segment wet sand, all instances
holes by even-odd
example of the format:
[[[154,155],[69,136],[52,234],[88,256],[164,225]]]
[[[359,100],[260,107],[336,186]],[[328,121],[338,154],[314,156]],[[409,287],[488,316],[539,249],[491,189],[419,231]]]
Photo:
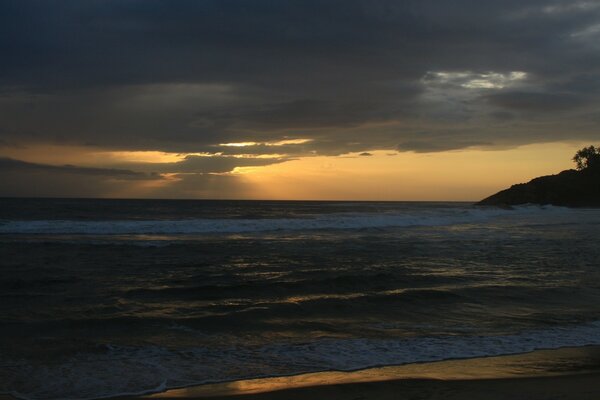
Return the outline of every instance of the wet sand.
[[[243,400],[369,400],[407,399],[422,400],[505,400],[600,400],[600,345],[553,350],[542,350],[525,354],[383,367],[350,372],[321,372],[285,377],[253,379],[175,389],[151,395],[119,397],[120,400],[200,399]],[[14,400],[10,395],[0,395],[0,400]]]
[[[285,377],[249,380],[199,386],[173,390],[148,396],[141,396],[137,399],[208,399],[265,400],[368,399],[447,399],[483,399],[526,399],[530,400],[561,399],[595,400],[600,399],[600,347],[582,347],[553,350],[545,350],[519,355],[448,361],[376,368],[352,372],[324,372]]]
[[[246,400],[303,400],[307,399],[354,400],[374,399],[381,400],[395,399],[468,400],[515,400],[519,399],[536,400],[595,400],[600,399],[600,373],[592,374],[555,377],[463,380],[404,379],[389,381],[329,385],[282,390],[256,394],[209,397],[186,397],[188,398]],[[161,398],[182,398],[165,396]]]

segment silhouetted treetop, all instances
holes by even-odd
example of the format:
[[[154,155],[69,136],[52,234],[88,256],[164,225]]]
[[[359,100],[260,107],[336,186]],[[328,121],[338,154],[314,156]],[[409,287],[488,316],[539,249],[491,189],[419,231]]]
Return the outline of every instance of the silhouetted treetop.
[[[572,160],[576,163],[578,170],[582,170],[590,168],[600,168],[600,147],[597,148],[592,145],[591,146],[583,148],[577,151]]]

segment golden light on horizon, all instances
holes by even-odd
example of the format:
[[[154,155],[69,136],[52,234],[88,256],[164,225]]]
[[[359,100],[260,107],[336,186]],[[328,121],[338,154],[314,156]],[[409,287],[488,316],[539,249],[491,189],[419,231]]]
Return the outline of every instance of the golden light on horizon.
[[[106,158],[121,162],[138,163],[169,163],[182,161],[185,158],[187,154],[156,151],[111,151],[109,152],[105,152],[91,153],[96,155],[100,158]]]
[[[217,146],[228,147],[241,147],[254,146],[259,144],[259,142],[237,142],[233,143],[221,143]]]
[[[573,167],[570,157],[583,143],[546,143],[501,150],[488,150],[470,149],[432,153],[420,153],[404,152],[392,153],[388,150],[371,151],[372,156],[366,157],[355,154],[333,157],[321,156],[301,158],[287,162],[268,166],[236,169],[246,184],[252,188],[252,199],[361,200],[424,200],[475,201],[492,194],[513,184],[527,181],[537,176],[556,173]]]
[[[247,142],[243,142],[221,143],[217,146],[228,147],[240,147],[257,146],[261,145],[266,146],[276,146],[295,145],[308,143],[314,140],[311,139],[286,139],[273,142],[253,142],[251,141]]]
[[[60,165],[71,164],[85,166],[104,166],[113,163],[159,163],[178,162],[184,159],[187,154],[158,151],[135,151],[113,150],[82,146],[45,144],[40,144],[21,147],[3,149],[3,156],[14,158],[29,162],[54,165]]]
[[[266,142],[265,144],[268,146],[275,146],[292,145],[310,143],[308,142],[314,141],[311,139],[284,139],[286,140],[282,140],[275,142]]]
[[[531,145],[499,150],[469,149],[431,153],[399,152],[387,150],[369,150],[369,156],[354,153],[337,156],[299,156],[291,158],[288,154],[234,154],[225,156],[219,153],[180,153],[157,151],[116,151],[79,146],[40,145],[23,148],[12,148],[3,152],[2,156],[48,165],[75,165],[83,167],[124,169],[157,173],[162,178],[132,181],[102,195],[104,197],[156,197],[215,198],[325,200],[437,200],[474,201],[488,196],[515,183],[525,182],[537,176],[553,174],[573,167],[571,156],[580,148],[588,144],[580,142],[557,142]],[[215,162],[228,158],[237,160],[230,171],[176,171],[173,167],[190,156],[215,158]],[[192,183],[180,182],[193,176],[202,174],[229,177],[229,191],[222,195],[218,190],[219,186],[213,180],[210,188],[194,187]],[[244,165],[244,159],[279,159],[268,165]],[[305,139],[289,139],[297,144]],[[185,192],[180,191],[185,186]]]

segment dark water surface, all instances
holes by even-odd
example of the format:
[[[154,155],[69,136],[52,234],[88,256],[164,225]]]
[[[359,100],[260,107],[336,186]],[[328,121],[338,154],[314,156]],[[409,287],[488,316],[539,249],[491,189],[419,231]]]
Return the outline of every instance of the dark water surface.
[[[600,344],[600,210],[525,206],[510,210],[478,208],[467,203],[294,202],[0,199],[0,391],[31,399],[92,398],[149,391],[201,383],[333,369],[348,370],[380,365],[524,352],[540,348]]]

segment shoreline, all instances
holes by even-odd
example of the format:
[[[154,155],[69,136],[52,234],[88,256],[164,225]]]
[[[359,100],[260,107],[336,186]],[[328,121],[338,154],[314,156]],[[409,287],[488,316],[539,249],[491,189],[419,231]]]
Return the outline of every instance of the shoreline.
[[[600,351],[600,346],[584,346],[532,351],[528,353],[419,363],[371,368],[348,372],[332,371],[319,372],[288,376],[242,380],[193,386],[140,396],[122,396],[117,399],[215,399],[230,400],[322,399],[374,399],[401,398],[397,393],[402,392],[409,398],[431,399],[454,398],[495,399],[493,393],[484,392],[486,387],[494,387],[495,392],[503,394],[497,399],[520,395],[530,399],[544,399],[551,394],[557,394],[556,399],[600,399]],[[458,397],[449,397],[449,392],[456,393]]]
[[[370,368],[347,372],[337,371],[326,371],[287,376],[261,378],[196,385],[143,395],[121,395],[100,398],[111,400],[211,399],[218,400],[315,400],[319,399],[338,400],[354,399],[359,400],[373,399],[380,400],[394,399],[447,400],[497,400],[510,398],[534,400],[594,400],[600,397],[600,346],[588,346],[538,350],[526,353],[439,361]],[[0,400],[18,400],[13,396],[0,393]]]

